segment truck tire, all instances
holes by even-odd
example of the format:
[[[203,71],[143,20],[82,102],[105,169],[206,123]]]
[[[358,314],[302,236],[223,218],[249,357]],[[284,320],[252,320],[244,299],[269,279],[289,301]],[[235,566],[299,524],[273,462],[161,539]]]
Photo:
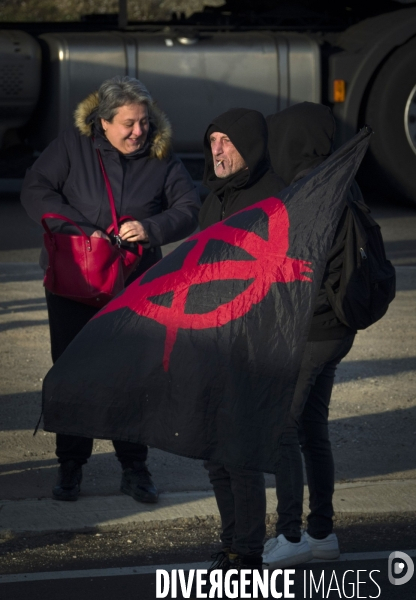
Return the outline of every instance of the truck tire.
[[[376,188],[392,200],[399,197],[416,203],[416,40],[415,38],[394,52],[380,69],[369,94],[364,122],[373,128],[374,134],[367,157],[360,172],[364,187]]]

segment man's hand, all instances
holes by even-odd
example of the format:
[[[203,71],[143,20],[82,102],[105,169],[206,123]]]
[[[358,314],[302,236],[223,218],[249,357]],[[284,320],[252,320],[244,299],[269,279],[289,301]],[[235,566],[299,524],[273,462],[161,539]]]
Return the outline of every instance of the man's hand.
[[[106,234],[100,230],[95,230],[91,235],[91,237],[96,237],[106,239],[107,241],[111,243],[111,241],[107,234]]]
[[[148,242],[149,240],[148,236],[142,224],[138,221],[127,221],[121,225],[119,233],[121,239],[127,242]]]

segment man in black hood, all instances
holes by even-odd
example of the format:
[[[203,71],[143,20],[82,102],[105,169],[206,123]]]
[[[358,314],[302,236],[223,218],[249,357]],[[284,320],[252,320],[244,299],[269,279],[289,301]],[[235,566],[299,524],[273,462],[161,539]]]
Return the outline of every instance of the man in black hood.
[[[199,216],[200,228],[204,229],[257,202],[272,196],[277,196],[285,186],[282,180],[271,171],[267,157],[267,126],[264,118],[260,112],[242,108],[230,110],[213,120],[207,129],[204,140],[205,162],[204,183],[211,191],[204,203]],[[218,553],[212,568],[260,568],[262,563],[262,555],[265,532],[265,521],[266,505],[264,477],[262,473],[249,471],[207,461],[205,464],[213,487],[222,521],[222,551]]]
[[[203,182],[210,190],[199,214],[199,222],[201,230],[259,201],[278,194],[286,185],[271,169],[267,157],[267,144],[268,138],[266,121],[259,111],[240,108],[236,108],[228,111],[213,120],[207,129],[204,139],[205,169]]]

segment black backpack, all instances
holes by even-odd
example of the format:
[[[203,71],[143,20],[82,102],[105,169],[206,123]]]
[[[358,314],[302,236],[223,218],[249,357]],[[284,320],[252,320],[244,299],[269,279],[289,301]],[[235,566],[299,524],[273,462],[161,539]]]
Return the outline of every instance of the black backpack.
[[[370,215],[370,209],[363,203],[348,198],[347,203],[349,208],[347,216],[345,245],[342,270],[339,282],[336,291],[326,282],[325,286],[329,301],[336,315],[340,321],[354,330],[365,329],[383,317],[387,310],[390,303],[395,298],[396,282],[395,269],[389,260],[387,260],[380,227]]]

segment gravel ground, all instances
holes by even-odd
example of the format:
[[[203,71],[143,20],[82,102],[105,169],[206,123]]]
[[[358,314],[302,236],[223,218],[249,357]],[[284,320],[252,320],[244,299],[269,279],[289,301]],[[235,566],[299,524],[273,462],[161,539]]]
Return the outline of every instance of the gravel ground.
[[[153,527],[127,528],[119,527],[110,531],[98,533],[94,531],[76,533],[66,532],[43,535],[23,535],[0,539],[0,573],[6,574],[29,572],[99,568],[162,564],[172,564],[176,562],[196,562],[209,560],[211,554],[219,550],[219,521],[214,518],[170,527],[162,526],[158,530]],[[335,517],[335,530],[338,535],[342,552],[365,552],[416,549],[416,512],[411,513],[372,515],[349,514]],[[270,519],[267,525],[267,537],[274,536],[274,520]]]

